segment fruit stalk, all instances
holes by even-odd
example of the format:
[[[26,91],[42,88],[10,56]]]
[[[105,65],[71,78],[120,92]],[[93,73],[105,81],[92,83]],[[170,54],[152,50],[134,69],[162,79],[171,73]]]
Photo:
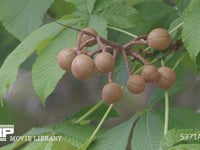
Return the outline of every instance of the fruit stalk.
[[[113,54],[114,66],[115,66],[116,59],[118,54],[118,50],[113,50]],[[108,78],[108,82],[113,82],[113,69],[110,73],[109,71]]]
[[[168,131],[168,127],[169,117],[169,95],[167,90],[165,90],[165,116],[164,129],[164,135],[166,135]]]
[[[146,59],[142,57],[142,56],[135,52],[129,50],[128,53],[130,55],[142,62],[143,64],[148,65],[149,64],[147,60],[144,60]]]
[[[165,103],[165,114],[164,129],[164,135],[166,135],[168,131],[168,127],[169,117],[169,95],[167,90],[164,91]],[[164,61],[162,58],[161,62],[161,66],[165,67],[163,66],[165,66]]]
[[[84,120],[89,116],[97,109],[102,105],[104,101],[102,100],[100,101],[95,105],[88,111],[76,121],[75,122],[75,123],[79,123]]]
[[[147,35],[142,35],[140,36],[139,36],[126,44],[123,46],[125,50],[127,50],[131,49],[132,46],[137,45],[147,45]]]
[[[125,64],[128,75],[129,76],[131,76],[132,72],[131,74],[130,64],[129,66],[127,55],[125,50],[123,49],[122,48],[122,53]]]
[[[97,39],[97,43],[98,43],[100,48],[101,48],[103,52],[106,52],[106,48],[104,44],[102,42],[100,36],[97,36],[96,39]]]
[[[89,139],[89,143],[91,143],[93,140],[95,136],[101,127],[108,115],[114,105],[115,104],[110,104],[109,108],[107,110],[99,123],[97,127],[94,131],[92,135],[91,135]],[[89,145],[89,144],[88,143],[88,145]]]
[[[81,39],[83,35],[83,31],[82,33],[81,31],[77,39],[77,44],[76,53],[79,54],[81,53]]]

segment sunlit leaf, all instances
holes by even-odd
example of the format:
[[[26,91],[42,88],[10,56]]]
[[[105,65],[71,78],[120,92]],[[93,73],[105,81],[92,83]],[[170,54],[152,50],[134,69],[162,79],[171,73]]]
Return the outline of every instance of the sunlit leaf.
[[[133,132],[133,136],[131,142],[132,149],[141,150],[160,150],[160,140],[163,136],[164,128],[163,130],[164,125],[162,120],[156,115],[150,112],[148,112],[143,116],[142,116],[136,125]]]
[[[184,45],[189,53],[192,59],[196,61],[196,58],[200,52],[200,48],[199,50],[200,44],[199,40],[200,36],[200,8],[199,10],[200,5],[200,1],[198,0],[192,0],[190,4],[185,13],[184,19],[183,30],[182,38],[183,38]]]
[[[47,10],[50,6],[53,1],[54,0],[21,0],[17,1],[9,0],[1,0],[0,11],[0,19],[7,30],[20,40],[22,40],[41,25],[42,25],[44,15]]]

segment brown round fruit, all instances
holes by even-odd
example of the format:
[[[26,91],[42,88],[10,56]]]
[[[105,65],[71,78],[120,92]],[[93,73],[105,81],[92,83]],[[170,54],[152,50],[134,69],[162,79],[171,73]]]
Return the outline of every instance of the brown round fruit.
[[[161,28],[157,28],[157,29],[152,30],[149,34],[147,38],[148,42],[148,45],[153,49],[161,51],[169,47],[172,41],[172,40],[171,36],[167,30]]]
[[[173,86],[174,83],[176,79],[176,75],[175,73],[171,68],[167,67],[160,67],[158,70],[158,71],[160,75],[160,77],[158,81],[157,80],[157,84],[160,88],[164,89],[167,89]]]
[[[151,65],[145,65],[145,67],[143,69],[141,74],[145,81],[148,82],[155,82],[159,80],[160,76],[160,75],[157,68],[155,66]]]
[[[113,57],[110,53],[106,52],[102,52],[98,54],[97,55],[95,59],[95,66],[99,72],[103,73],[107,73],[112,71],[114,67],[114,61]]]
[[[143,77],[139,75],[133,75],[129,77],[127,81],[127,87],[130,92],[136,94],[138,94],[144,91],[145,89],[145,81]]]
[[[57,57],[57,61],[59,65],[63,70],[67,71],[71,71],[71,66],[72,62],[76,55],[76,53],[73,48],[67,48],[62,50],[58,53]]]
[[[119,101],[122,96],[122,90],[119,84],[118,84],[114,82],[109,82],[111,83],[107,83],[103,88],[102,92],[102,96],[103,100],[104,100],[109,103],[115,103]]]
[[[86,34],[83,34],[81,38],[81,42],[80,40],[81,44],[88,40],[92,39],[93,38],[94,40],[94,37]],[[90,27],[87,27],[82,30],[89,32],[94,35],[95,35],[95,36],[99,34],[95,31],[97,30],[94,30],[94,29]],[[92,41],[86,44],[88,45],[85,46],[92,46],[96,44],[96,40]],[[80,35],[79,33],[78,38]]]
[[[84,54],[79,54],[81,55],[76,56],[72,62],[71,69],[72,73],[74,76],[75,77],[80,80],[83,80],[88,78],[93,75],[94,69],[95,67],[94,62],[92,58]]]

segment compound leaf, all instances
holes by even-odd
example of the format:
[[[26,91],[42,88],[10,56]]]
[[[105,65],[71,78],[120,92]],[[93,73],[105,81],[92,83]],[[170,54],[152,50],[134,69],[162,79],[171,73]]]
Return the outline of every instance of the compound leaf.
[[[184,45],[189,53],[192,59],[196,61],[196,58],[200,52],[200,48],[199,50],[200,45],[199,41],[200,35],[200,8],[199,10],[200,5],[200,1],[198,0],[192,0],[190,4],[185,13],[184,19],[183,30],[182,36]]]
[[[7,30],[20,40],[22,40],[27,36],[41,25],[42,25],[42,21],[45,13],[50,6],[52,4],[53,0],[21,0],[17,1],[9,0],[1,0],[0,11],[0,19]]]
[[[45,25],[40,28],[27,37],[21,44],[19,44],[7,58],[0,69],[0,78],[5,80],[1,80],[0,83],[0,93],[1,95],[7,91],[11,83],[13,83],[16,79],[18,71],[18,69],[23,62],[31,55],[33,54],[37,47],[37,46],[41,41],[51,37],[53,37],[59,33],[62,29],[58,24],[54,23],[50,23],[50,24]]]
[[[33,66],[32,73],[32,79],[33,83],[36,93],[41,99],[43,104],[45,104],[46,99],[52,92],[55,88],[58,82],[64,73],[64,71],[58,66],[57,62],[56,57],[58,53],[61,49],[69,47],[73,47],[75,44],[75,40],[76,32],[71,30],[65,30],[48,43],[48,45],[40,52],[38,57],[36,61]]]
[[[164,125],[162,120],[156,115],[150,112],[148,112],[144,115],[143,115],[137,123],[134,129],[133,134],[132,141],[131,143],[132,149],[141,150],[159,150],[160,148],[160,140],[163,136],[163,127]]]
[[[109,130],[96,139],[96,140],[93,145],[90,146],[88,150],[126,150],[126,149],[128,142],[129,137],[131,132],[131,130],[135,121],[141,116],[141,113],[137,113],[131,118],[127,121]]]
[[[199,150],[200,148],[200,144],[180,144],[180,145],[172,147],[173,148],[167,149],[170,150]]]
[[[188,142],[192,143],[197,142],[199,141],[195,139],[195,135],[198,135],[199,134],[199,130],[191,129],[172,129],[171,131],[170,129],[162,140],[161,144],[163,149],[165,150],[169,149],[169,148],[174,146],[181,142]]]
[[[116,26],[122,28],[128,28],[133,27],[141,23],[142,22],[142,18],[141,17],[137,11],[137,10],[129,6],[118,4],[120,3],[115,3],[117,4],[114,4],[105,8],[104,9],[102,13],[99,14],[106,19],[110,25]]]

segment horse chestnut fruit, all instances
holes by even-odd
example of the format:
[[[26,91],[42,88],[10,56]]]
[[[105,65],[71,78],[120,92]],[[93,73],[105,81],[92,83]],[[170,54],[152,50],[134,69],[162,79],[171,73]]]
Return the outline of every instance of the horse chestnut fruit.
[[[92,39],[93,38],[95,37],[88,35],[84,33],[83,34],[81,38],[81,42],[80,40],[81,44],[88,40]],[[83,30],[88,32],[96,36],[99,34],[95,31],[97,30],[94,30],[94,29],[90,27],[87,27],[83,29]],[[86,46],[92,46],[96,44],[96,40],[92,41],[91,41],[86,44]],[[80,35],[79,33],[78,38]]]
[[[160,75],[157,68],[155,66],[151,65],[145,65],[143,69],[141,74],[145,81],[148,82],[155,82],[159,80],[160,76]]]
[[[95,59],[95,66],[99,72],[103,73],[107,73],[112,71],[114,67],[114,61],[113,57],[110,53],[106,52],[102,52],[98,54]]]
[[[133,75],[129,77],[127,81],[127,87],[130,92],[136,94],[138,94],[144,91],[145,89],[145,81],[143,77],[139,75]]]
[[[58,53],[57,57],[57,61],[59,65],[63,70],[67,71],[71,71],[71,66],[72,62],[76,55],[76,53],[73,48],[67,48],[62,50]]]
[[[157,28],[157,29],[152,30],[149,34],[147,38],[148,44],[151,48],[157,50],[161,51],[169,47],[172,41],[172,40],[171,36],[167,30],[161,28]]]
[[[119,101],[122,96],[122,90],[120,85],[114,82],[109,82],[111,83],[107,83],[103,88],[102,92],[102,96],[103,100],[104,100],[109,103],[115,103]]]
[[[93,59],[87,55],[83,54],[79,54],[81,55],[76,56],[72,62],[71,69],[72,73],[74,76],[75,77],[80,80],[82,80],[86,79],[91,76],[92,76],[95,67]]]
[[[173,86],[174,83],[176,79],[176,75],[175,73],[171,68],[167,67],[160,67],[158,70],[158,71],[160,75],[160,77],[158,81],[157,82],[158,87],[162,88],[163,89],[167,89]]]

